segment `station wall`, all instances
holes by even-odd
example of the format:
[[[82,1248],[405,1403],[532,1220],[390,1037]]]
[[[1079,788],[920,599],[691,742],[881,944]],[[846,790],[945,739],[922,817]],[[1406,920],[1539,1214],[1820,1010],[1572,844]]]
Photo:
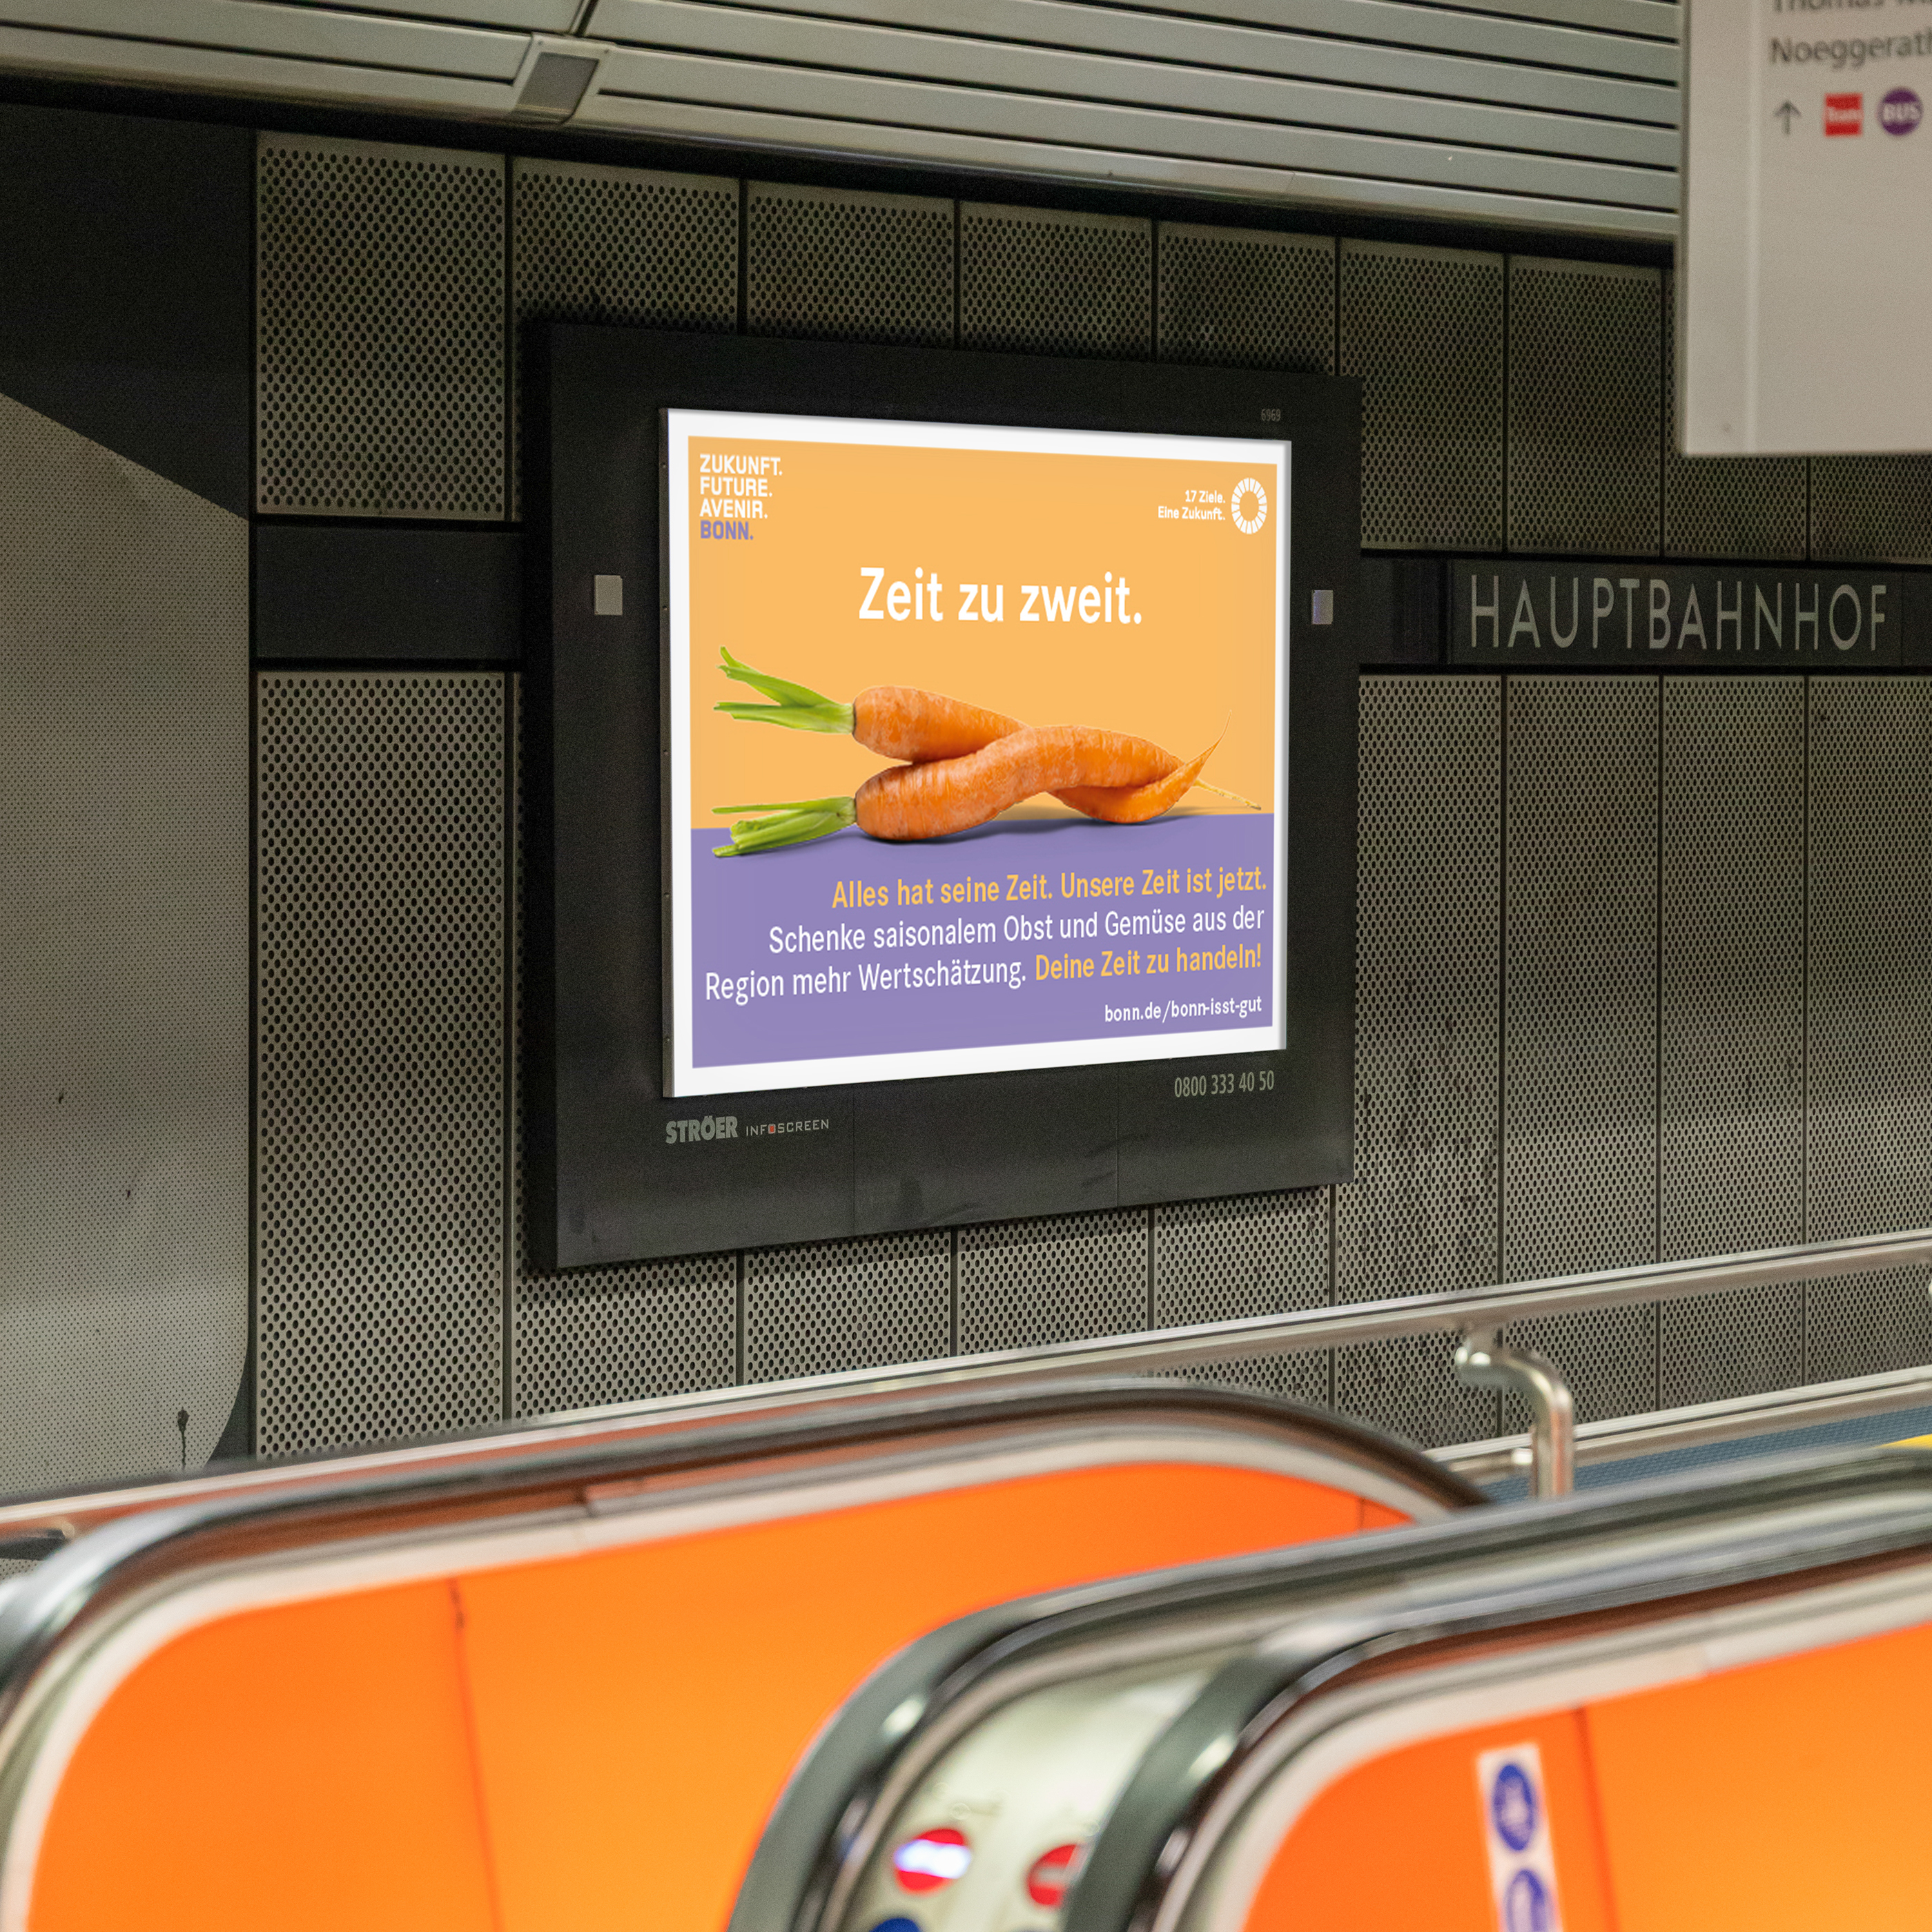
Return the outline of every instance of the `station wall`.
[[[458,568],[415,660],[269,608],[268,551],[350,524],[442,568],[470,537],[500,561],[516,526],[521,331],[540,316],[1340,371],[1364,382],[1365,543],[1376,560],[1487,553],[1932,564],[1932,464],[1924,459],[1686,462],[1669,451],[1669,276],[1654,265],[1498,252],[1227,225],[908,194],[904,181],[818,187],[218,128],[199,152],[248,216],[250,471],[229,506],[233,453],[196,445],[189,492],[250,531],[256,574],[252,644],[202,622],[237,691],[202,699],[252,735],[253,762],[214,768],[197,853],[253,900],[252,937],[230,910],[200,916],[172,1004],[134,968],[106,988],[70,969],[50,997],[69,1019],[124,1001],[180,1052],[209,1036],[227,1125],[196,1163],[226,1190],[173,1262],[217,1288],[190,1317],[195,1400],[159,1388],[132,1330],[81,1364],[45,1311],[140,1293],[94,1259],[101,1208],[84,1203],[0,1287],[0,1370],[58,1394],[0,1466],[6,1485],[77,1479],[248,1445],[282,1454],[688,1389],[1932,1222],[1932,1061],[1922,933],[1932,928],[1932,680],[1922,677],[1452,674],[1392,568],[1368,572],[1388,619],[1361,673],[1356,1176],[1352,1186],[716,1255],[551,1279],[529,1266],[518,1223],[519,694],[513,622]],[[1588,1418],[1932,1360],[1932,1311],[1919,1279],[1897,1276],[1566,1318],[1532,1334],[1573,1378]],[[1455,1387],[1445,1340],[1298,1357],[1234,1372],[1436,1444],[1495,1433],[1497,1399]],[[166,478],[188,446],[165,425],[144,442],[8,346],[0,326],[1,406]],[[0,698],[12,700],[47,628],[10,541],[0,566]],[[132,692],[153,674],[117,651],[118,608],[84,571],[69,588],[74,635]],[[88,155],[90,116],[2,108],[3,138]],[[54,1198],[17,1144],[0,1174],[10,1217],[39,1226]],[[248,594],[247,560],[183,532],[231,601]],[[0,923],[0,984],[46,937]],[[48,863],[44,848],[0,839],[12,884]],[[103,1449],[74,1417],[139,1412]],[[150,1149],[188,1144],[181,1123],[149,1120]],[[0,1042],[21,1079],[58,1076]],[[106,710],[102,764],[128,749]],[[221,842],[252,826],[252,868]]]

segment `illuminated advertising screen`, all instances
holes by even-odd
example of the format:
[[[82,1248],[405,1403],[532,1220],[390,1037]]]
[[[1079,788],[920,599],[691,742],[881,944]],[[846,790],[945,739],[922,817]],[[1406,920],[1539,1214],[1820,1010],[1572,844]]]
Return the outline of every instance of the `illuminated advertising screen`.
[[[669,410],[663,413],[668,1092],[681,1096],[1220,1054],[1283,1046],[1291,451],[1288,442]]]

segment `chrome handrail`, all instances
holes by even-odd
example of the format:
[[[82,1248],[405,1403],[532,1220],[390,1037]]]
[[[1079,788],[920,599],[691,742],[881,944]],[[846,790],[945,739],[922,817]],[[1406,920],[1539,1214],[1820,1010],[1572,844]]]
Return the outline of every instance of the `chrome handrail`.
[[[1932,1367],[1916,1367],[1586,1423],[1575,1430],[1575,1461],[1581,1466],[1841,1423],[1917,1408],[1932,1408]],[[1485,1482],[1523,1474],[1532,1467],[1534,1452],[1531,1436],[1522,1433],[1430,1449],[1429,1456],[1476,1482]]]
[[[1529,1318],[1911,1267],[1932,1268],[1932,1228],[1882,1234],[1294,1310],[1264,1316],[828,1374],[660,1399],[646,1406],[655,1410],[812,1394],[839,1388],[1046,1376],[1164,1372],[1264,1354],[1354,1346],[1421,1334],[1479,1332]],[[568,1412],[589,1417],[634,1405]]]

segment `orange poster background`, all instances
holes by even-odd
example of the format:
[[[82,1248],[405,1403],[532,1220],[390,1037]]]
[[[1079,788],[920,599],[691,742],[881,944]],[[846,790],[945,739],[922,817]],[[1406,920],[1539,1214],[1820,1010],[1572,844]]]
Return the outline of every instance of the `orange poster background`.
[[[1246,464],[1101,454],[924,449],[709,436],[688,443],[691,578],[692,821],[694,829],[719,825],[713,806],[850,794],[883,762],[849,737],[789,730],[730,719],[711,708],[718,700],[762,700],[718,670],[719,644],[754,668],[848,703],[871,684],[920,685],[1032,722],[1089,724],[1149,737],[1186,758],[1226,732],[1203,776],[1271,811],[1275,807],[1275,574],[1282,511],[1266,445]],[[748,541],[698,540],[695,526],[712,493],[699,461],[708,452],[776,457],[780,464]],[[1023,583],[1106,587],[1107,572],[1126,580],[1141,624],[1021,622]],[[860,566],[884,568],[878,609],[895,580],[914,585],[918,568],[944,585],[942,621],[862,621],[858,614],[870,584]],[[1261,530],[1243,534],[1222,507],[1221,521],[1161,518],[1156,506],[1186,507],[1186,490],[1232,492],[1249,475],[1259,476],[1271,500]],[[1001,623],[958,621],[961,583],[1004,585]],[[1199,812],[1242,809],[1214,794],[1196,790],[1183,808]],[[1019,811],[1060,813],[1066,809],[1042,797]],[[724,499],[734,517],[747,499]]]

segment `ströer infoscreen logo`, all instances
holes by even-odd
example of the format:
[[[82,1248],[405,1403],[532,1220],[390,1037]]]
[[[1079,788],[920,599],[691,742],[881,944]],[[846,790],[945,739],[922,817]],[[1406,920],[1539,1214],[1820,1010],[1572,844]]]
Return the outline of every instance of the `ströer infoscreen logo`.
[[[1897,136],[1908,134],[1917,128],[1924,118],[1924,109],[1920,97],[1912,89],[1900,86],[1885,94],[1879,106],[1878,118],[1880,126],[1888,134]]]

